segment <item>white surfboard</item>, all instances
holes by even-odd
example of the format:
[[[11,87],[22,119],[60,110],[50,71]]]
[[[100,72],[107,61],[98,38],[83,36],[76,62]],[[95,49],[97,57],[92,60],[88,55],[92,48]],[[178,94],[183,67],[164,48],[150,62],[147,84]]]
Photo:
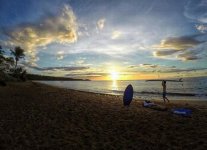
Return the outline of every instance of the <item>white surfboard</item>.
[[[181,77],[179,80],[169,80],[163,79],[151,80],[146,80],[147,82],[150,81],[162,81],[175,82],[183,82]]]

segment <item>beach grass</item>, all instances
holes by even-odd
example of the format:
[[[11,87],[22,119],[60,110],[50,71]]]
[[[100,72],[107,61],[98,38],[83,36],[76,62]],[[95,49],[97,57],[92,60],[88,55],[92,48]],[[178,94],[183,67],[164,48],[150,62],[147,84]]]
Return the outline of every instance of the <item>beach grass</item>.
[[[206,149],[207,145],[207,102],[199,102],[181,101],[171,102],[165,105],[168,109],[168,111],[161,111],[145,108],[141,105],[143,101],[137,100],[133,100],[130,107],[124,107],[122,101],[122,96],[115,96],[103,94],[98,94],[53,87],[38,83],[29,82],[23,83],[10,83],[5,87],[0,87],[0,149],[108,149],[157,149],[161,150],[172,149]],[[171,108],[181,108],[189,108],[193,112],[191,117],[185,117],[174,115],[170,112]],[[163,105],[162,101],[156,101],[156,103]]]

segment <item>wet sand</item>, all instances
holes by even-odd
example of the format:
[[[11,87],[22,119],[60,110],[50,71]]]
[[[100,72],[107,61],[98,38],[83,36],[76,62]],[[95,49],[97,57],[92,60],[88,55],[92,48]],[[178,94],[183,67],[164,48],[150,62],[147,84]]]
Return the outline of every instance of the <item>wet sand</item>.
[[[5,87],[0,87],[0,149],[88,149],[157,149],[161,150],[172,149],[207,149],[207,102],[200,102],[180,101],[172,102],[165,104],[169,111],[160,111],[142,107],[142,101],[137,100],[133,100],[130,107],[123,107],[121,96],[116,96],[90,93],[58,88],[31,82],[25,83],[11,83]],[[193,112],[192,117],[183,117],[171,114],[170,109],[179,107],[190,108]],[[155,102],[159,104],[164,105],[160,100]]]

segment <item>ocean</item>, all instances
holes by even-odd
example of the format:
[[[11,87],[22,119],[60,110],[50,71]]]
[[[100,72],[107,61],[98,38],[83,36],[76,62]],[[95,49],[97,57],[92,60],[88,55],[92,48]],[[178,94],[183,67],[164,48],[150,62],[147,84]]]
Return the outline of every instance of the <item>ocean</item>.
[[[130,80],[131,81],[38,81],[38,82],[58,87],[77,90],[90,92],[107,94],[116,95],[123,95],[123,93],[127,85],[131,84],[133,86],[134,92],[134,99],[151,100],[158,99],[162,100],[162,87],[161,82],[147,82],[144,80],[138,80],[134,81]],[[183,82],[167,82],[167,96],[169,100],[207,100],[207,77],[197,77],[195,78],[185,78],[184,77]]]

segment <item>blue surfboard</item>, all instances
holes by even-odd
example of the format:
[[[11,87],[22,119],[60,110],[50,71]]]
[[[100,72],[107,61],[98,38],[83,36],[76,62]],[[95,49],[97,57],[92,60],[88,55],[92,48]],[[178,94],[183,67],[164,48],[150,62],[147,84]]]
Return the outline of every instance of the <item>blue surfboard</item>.
[[[133,98],[133,88],[131,84],[129,84],[126,88],[124,92],[123,101],[124,106],[129,106]]]
[[[172,113],[179,115],[189,117],[187,116],[191,116],[192,112],[192,110],[184,108],[174,108],[176,109],[172,109]]]

